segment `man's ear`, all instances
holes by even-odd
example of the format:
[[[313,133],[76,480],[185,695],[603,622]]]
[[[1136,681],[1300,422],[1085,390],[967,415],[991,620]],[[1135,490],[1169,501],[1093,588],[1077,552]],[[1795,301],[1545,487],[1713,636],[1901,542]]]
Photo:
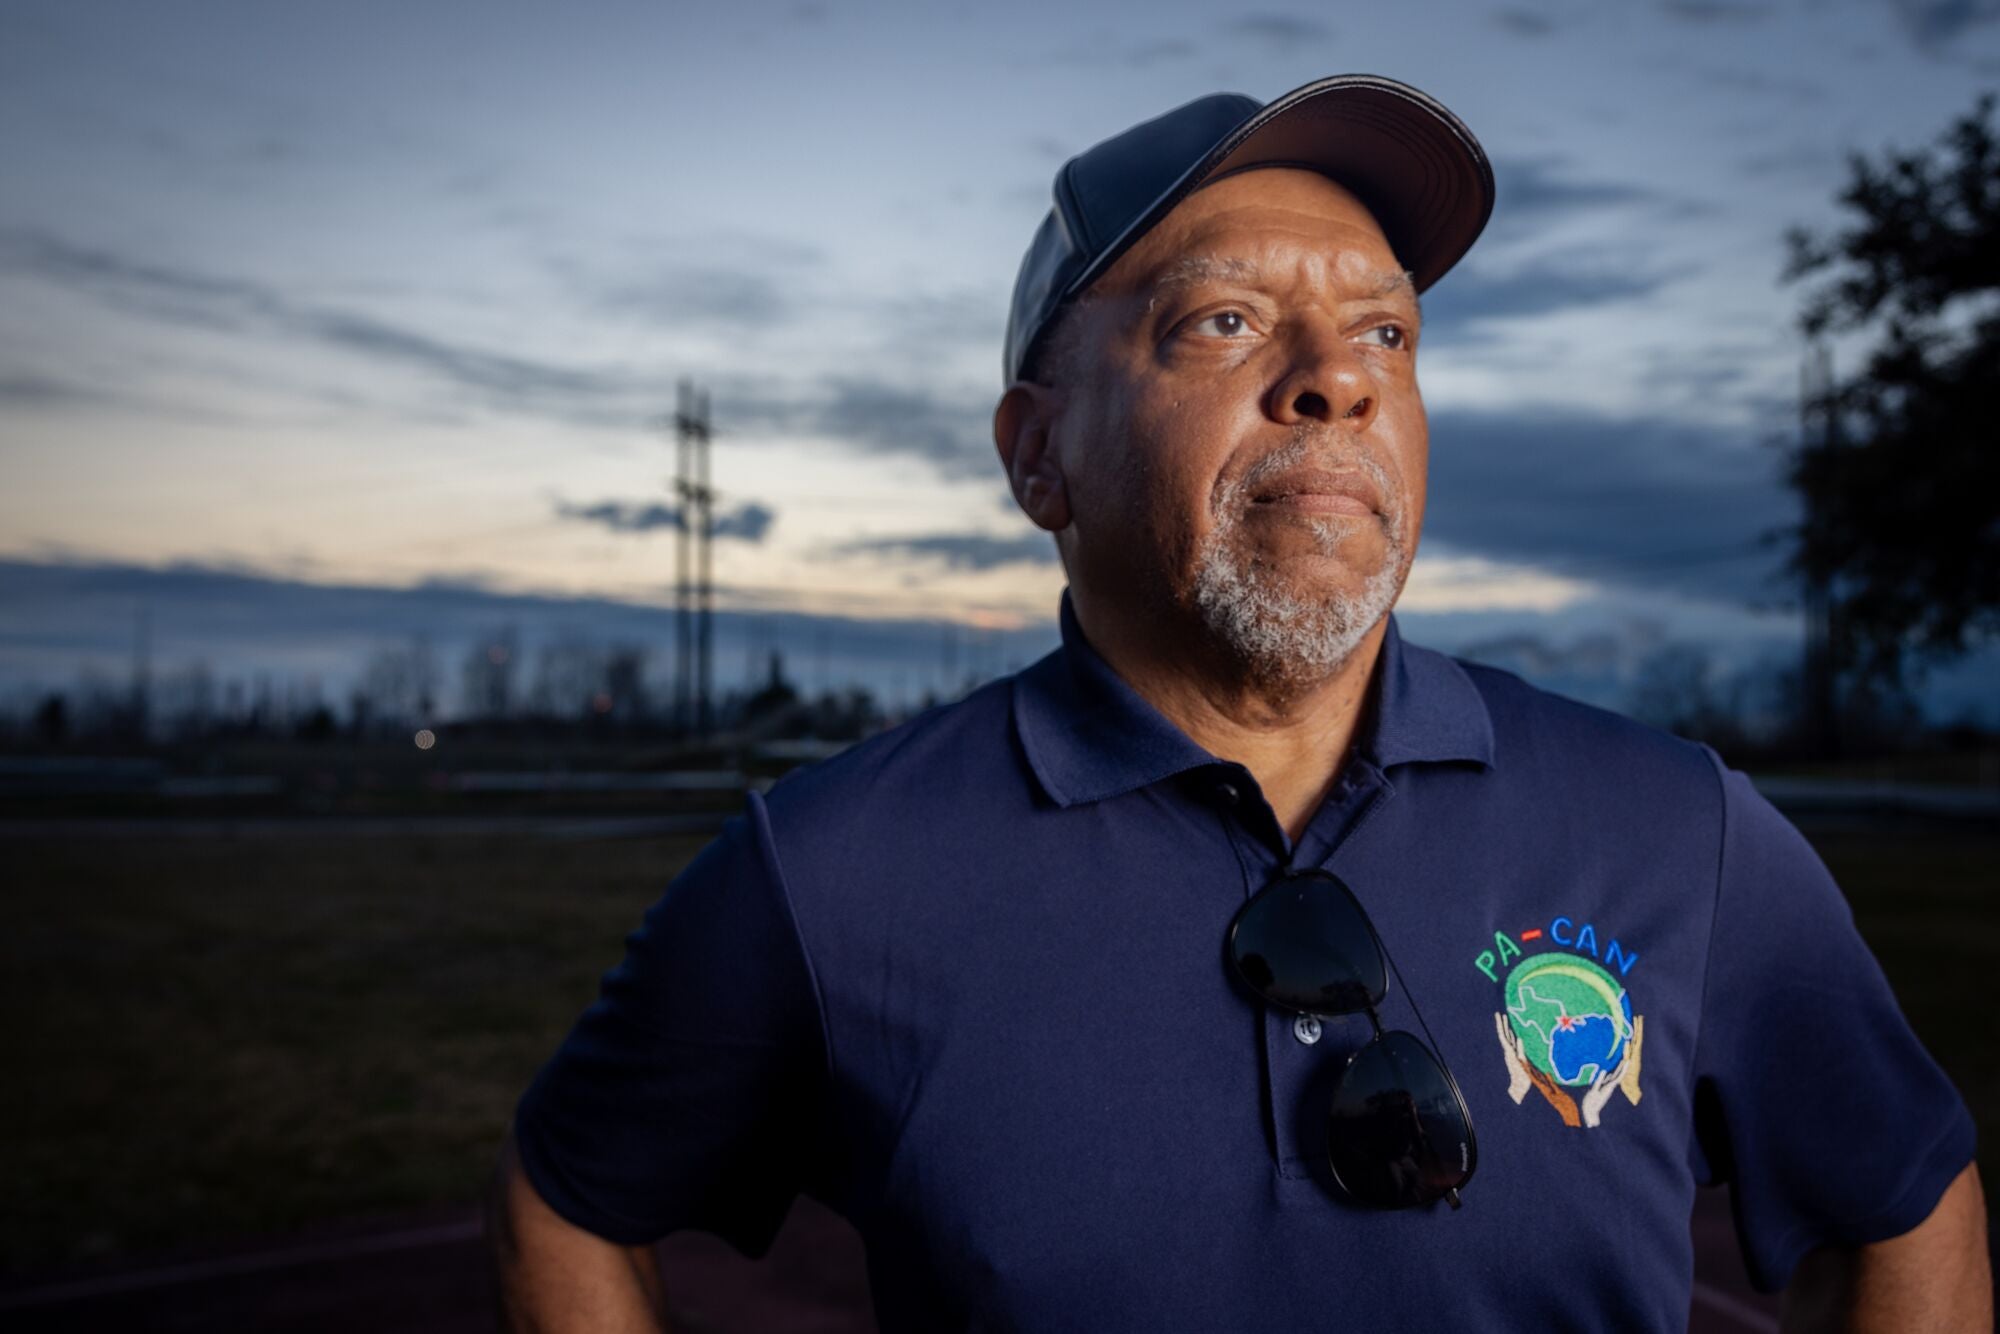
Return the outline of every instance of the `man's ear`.
[[[1071,519],[1066,483],[1057,450],[1051,446],[1051,428],[1058,397],[1057,389],[1025,380],[1016,380],[1007,388],[995,410],[993,426],[996,446],[1018,505],[1037,526],[1053,533],[1069,526]]]

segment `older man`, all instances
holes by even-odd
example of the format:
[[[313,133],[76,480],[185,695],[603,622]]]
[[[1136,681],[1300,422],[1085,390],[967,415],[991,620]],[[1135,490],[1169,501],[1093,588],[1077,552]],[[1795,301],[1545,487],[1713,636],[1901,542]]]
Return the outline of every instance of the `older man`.
[[[1903,1020],[1824,869],[1792,829],[1711,751],[1401,641],[1391,611],[1415,555],[1426,495],[1427,431],[1416,375],[1418,296],[1469,248],[1492,207],[1491,175],[1473,136],[1434,100],[1388,79],[1324,79],[1268,104],[1204,97],[1067,162],[1017,284],[994,436],[1022,510],[1056,537],[1068,578],[1060,650],[1024,672],[786,780],[750,807],[671,885],[520,1108],[497,1196],[496,1243],[518,1329],[654,1328],[660,1301],[646,1243],[678,1228],[708,1228],[758,1252],[800,1190],[830,1201],[861,1229],[884,1329],[1682,1329],[1690,1307],[1689,1212],[1698,1183],[1729,1180],[1753,1276],[1858,1329],[1984,1329],[1991,1309],[1969,1115]]]

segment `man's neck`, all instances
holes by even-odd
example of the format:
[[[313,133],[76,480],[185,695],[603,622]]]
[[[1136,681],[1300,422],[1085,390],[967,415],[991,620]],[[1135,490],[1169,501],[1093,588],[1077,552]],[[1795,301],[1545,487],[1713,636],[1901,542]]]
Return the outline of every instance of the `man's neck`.
[[[1241,763],[1252,774],[1288,836],[1296,842],[1340,774],[1360,729],[1371,679],[1387,629],[1387,616],[1371,628],[1344,662],[1321,680],[1273,685],[1195,654],[1161,652],[1114,624],[1100,626],[1073,602],[1079,623],[1092,646],[1122,679],[1199,745],[1219,758]]]

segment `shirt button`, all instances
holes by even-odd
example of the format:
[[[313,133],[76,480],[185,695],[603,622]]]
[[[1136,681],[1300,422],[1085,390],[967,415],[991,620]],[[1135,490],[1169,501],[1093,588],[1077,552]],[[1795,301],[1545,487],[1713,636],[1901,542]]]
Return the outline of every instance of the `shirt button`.
[[[1309,1046],[1318,1042],[1322,1034],[1321,1020],[1316,1015],[1302,1014],[1295,1017],[1293,1029],[1296,1040]]]
[[[1233,808],[1240,799],[1240,792],[1235,785],[1227,782],[1223,782],[1216,785],[1212,793],[1215,803],[1219,806],[1226,808]]]

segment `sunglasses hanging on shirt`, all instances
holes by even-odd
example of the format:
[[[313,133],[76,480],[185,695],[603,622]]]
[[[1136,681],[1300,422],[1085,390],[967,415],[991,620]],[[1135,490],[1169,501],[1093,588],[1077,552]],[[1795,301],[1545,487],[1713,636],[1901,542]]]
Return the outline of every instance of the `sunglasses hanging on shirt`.
[[[1443,1197],[1455,1210],[1477,1163],[1470,1113],[1450,1072],[1430,1046],[1407,1031],[1383,1031],[1376,1011],[1386,992],[1385,952],[1371,921],[1343,880],[1322,869],[1288,869],[1244,904],[1229,926],[1226,954],[1238,979],[1265,1002],[1291,1013],[1323,1017],[1365,1012],[1375,1033],[1349,1060],[1336,1083],[1328,1113],[1329,1165],[1336,1184],[1357,1202],[1384,1209],[1415,1207]]]

